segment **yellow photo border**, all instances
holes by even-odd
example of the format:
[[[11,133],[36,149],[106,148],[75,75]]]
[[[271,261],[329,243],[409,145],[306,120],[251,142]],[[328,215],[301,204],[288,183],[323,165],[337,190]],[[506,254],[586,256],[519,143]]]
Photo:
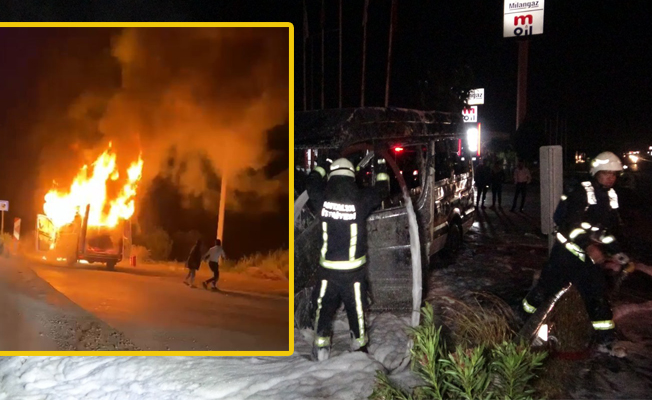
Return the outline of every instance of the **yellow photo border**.
[[[71,27],[100,28],[156,27],[161,28],[184,27],[188,28],[197,27],[273,27],[289,29],[289,105],[289,156],[288,160],[289,176],[289,187],[293,187],[294,177],[293,158],[294,144],[294,24],[287,22],[262,22],[258,23],[250,22],[199,22],[195,23],[173,22],[59,22],[0,22],[0,28],[24,27],[50,27],[67,28]],[[292,255],[289,262],[289,304],[288,315],[289,343],[287,351],[0,351],[0,356],[291,356],[294,352],[294,258]],[[289,207],[289,249],[294,249],[293,212],[293,197],[288,195]]]

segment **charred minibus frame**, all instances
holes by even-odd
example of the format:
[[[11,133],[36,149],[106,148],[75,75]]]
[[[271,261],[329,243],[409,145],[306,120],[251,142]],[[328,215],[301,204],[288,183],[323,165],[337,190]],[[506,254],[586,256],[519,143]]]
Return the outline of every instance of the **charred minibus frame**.
[[[121,220],[116,227],[89,226],[87,222],[90,211],[90,205],[87,205],[84,216],[77,214],[74,221],[57,229],[51,219],[42,214],[37,214],[36,234],[37,232],[36,247],[37,253],[42,255],[46,259],[64,261],[69,265],[73,265],[78,262],[87,263],[104,263],[111,271],[124,258],[129,258],[131,247],[131,220]]]
[[[368,219],[368,276],[372,311],[411,311],[413,324],[417,323],[422,299],[423,279],[428,269],[430,256],[444,249],[456,252],[462,244],[463,235],[472,225],[475,217],[472,155],[466,149],[460,118],[455,114],[401,109],[369,108],[312,111],[297,113],[295,118],[295,323],[299,326],[309,326],[310,314],[310,291],[315,282],[319,252],[320,232],[315,210],[311,210],[304,187],[306,175],[318,164],[324,166],[337,157],[346,156],[357,165],[357,178],[360,186],[374,185],[378,165],[386,164],[386,170],[390,177],[390,194]]]

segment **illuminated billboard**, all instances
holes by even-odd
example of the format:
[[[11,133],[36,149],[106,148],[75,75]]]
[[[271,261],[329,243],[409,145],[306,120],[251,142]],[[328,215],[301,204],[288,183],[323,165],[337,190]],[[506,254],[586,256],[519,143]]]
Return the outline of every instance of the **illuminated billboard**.
[[[532,1],[515,1],[505,0],[504,5],[503,37],[517,37],[534,35],[543,33],[544,21],[544,0]]]

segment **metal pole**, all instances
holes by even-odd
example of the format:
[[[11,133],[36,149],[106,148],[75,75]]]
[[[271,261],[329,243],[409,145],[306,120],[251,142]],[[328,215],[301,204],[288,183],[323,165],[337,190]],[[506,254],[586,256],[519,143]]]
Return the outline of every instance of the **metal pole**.
[[[321,28],[322,32],[321,33],[321,109],[325,109],[324,91],[325,77],[324,70],[325,58],[324,60],[325,37],[325,11],[324,0],[322,0],[321,5]]]
[[[226,194],[226,179],[223,175],[222,179],[220,197],[219,215],[217,233],[217,239],[220,239],[222,242],[222,246],[224,243],[223,237],[224,217],[225,212]]]
[[[392,0],[391,6],[390,21],[389,40],[388,49],[387,72],[386,80],[385,101],[385,108],[389,107],[388,106],[389,94],[390,83],[391,65],[392,43],[394,26],[395,21],[396,7],[396,0]]]
[[[527,108],[527,80],[528,58],[528,48],[529,40],[522,40],[518,42],[519,49],[518,60],[517,95],[517,112],[516,131],[526,116]]]
[[[365,78],[366,56],[366,35],[367,15],[369,0],[365,0],[364,10],[363,15],[363,53],[362,66],[361,89],[361,107],[364,107],[365,93]]]
[[[304,15],[303,24],[303,53],[302,51],[303,59],[303,110],[306,111],[307,109],[307,90],[306,67],[306,45],[309,34],[308,19],[306,7],[305,0],[303,2],[303,11]]]
[[[563,135],[564,139],[563,150],[563,163],[564,169],[567,168],[567,119],[563,119]]]
[[[310,109],[314,111],[314,41],[312,37],[311,36],[309,40],[310,42],[310,51],[311,55],[310,60],[310,80],[311,78],[310,87]]]
[[[1,237],[4,233],[4,209],[2,212],[2,219],[0,231],[0,240],[2,240],[2,237]]]
[[[339,3],[339,104],[338,102],[339,108],[342,108],[342,0],[340,0]]]

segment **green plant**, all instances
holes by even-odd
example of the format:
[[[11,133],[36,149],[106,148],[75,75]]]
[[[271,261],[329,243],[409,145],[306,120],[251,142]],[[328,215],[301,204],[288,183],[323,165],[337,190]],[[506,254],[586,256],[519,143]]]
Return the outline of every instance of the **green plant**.
[[[492,358],[491,369],[495,377],[494,386],[496,394],[500,398],[515,400],[521,400],[530,399],[535,390],[531,388],[530,383],[535,377],[534,371],[542,366],[547,354],[543,352],[536,352],[530,351],[528,347],[522,343],[518,344],[513,342],[504,342],[492,350]]]
[[[437,399],[441,399],[445,397],[446,388],[445,384],[446,376],[444,372],[444,365],[437,361],[445,357],[446,353],[446,345],[442,338],[441,327],[435,327],[433,307],[427,302],[426,306],[422,308],[422,324],[414,328],[410,328],[412,338],[414,343],[411,350],[412,370],[426,382],[427,386],[422,387],[420,391],[423,395]]]
[[[491,392],[489,391],[490,375],[487,360],[483,354],[486,349],[482,345],[477,347],[464,349],[462,346],[458,345],[455,352],[449,354],[447,359],[438,360],[443,366],[446,375],[450,378],[444,382],[453,397],[467,400],[484,399],[491,399]]]
[[[439,399],[482,399],[521,400],[530,399],[535,392],[530,385],[536,376],[535,371],[541,367],[547,354],[534,352],[526,345],[511,342],[513,331],[509,328],[510,312],[506,305],[499,299],[491,296],[478,296],[484,298],[484,303],[477,300],[470,305],[454,300],[455,309],[445,318],[450,322],[454,322],[457,329],[453,338],[457,344],[452,352],[447,351],[447,345],[442,334],[442,326],[436,326],[433,308],[428,302],[422,309],[422,323],[418,327],[410,328],[410,335],[413,341],[411,352],[412,370],[422,379],[424,384],[414,389],[411,395],[393,385],[385,374],[377,374],[376,386],[371,398],[376,399]]]

